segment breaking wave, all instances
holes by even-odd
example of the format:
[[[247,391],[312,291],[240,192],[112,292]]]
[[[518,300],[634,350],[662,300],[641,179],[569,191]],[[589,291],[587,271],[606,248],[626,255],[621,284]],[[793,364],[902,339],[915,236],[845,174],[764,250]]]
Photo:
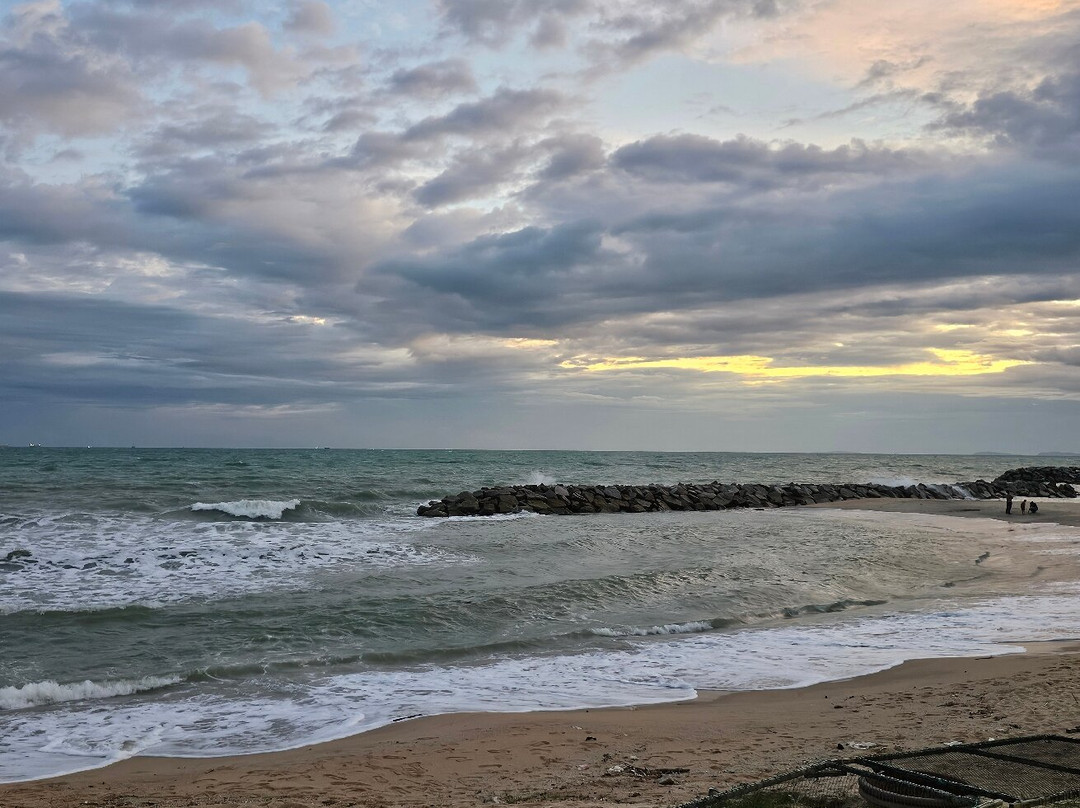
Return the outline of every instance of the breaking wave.
[[[0,710],[14,710],[57,703],[117,697],[156,690],[179,683],[181,679],[177,677],[145,677],[137,680],[121,680],[109,682],[95,682],[88,680],[81,682],[63,684],[50,680],[0,688]]]
[[[297,508],[301,502],[298,498],[284,501],[247,499],[229,502],[209,503],[197,502],[190,506],[190,511],[215,511],[239,518],[256,519],[269,519],[276,520],[281,519],[286,511]]]
[[[598,628],[591,629],[590,633],[598,636],[615,637],[646,636],[654,636],[699,633],[709,631],[719,627],[713,623],[717,621],[690,621],[692,622],[669,624],[646,627]],[[723,623],[730,621],[719,621]]]
[[[532,472],[529,476],[526,481],[527,484],[538,485],[555,485],[559,481],[554,477],[538,470]]]

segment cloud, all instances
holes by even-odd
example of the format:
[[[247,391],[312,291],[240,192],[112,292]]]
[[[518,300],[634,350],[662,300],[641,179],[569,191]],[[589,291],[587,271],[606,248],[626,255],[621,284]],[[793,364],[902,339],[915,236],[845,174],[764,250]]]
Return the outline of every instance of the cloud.
[[[593,4],[588,0],[554,0],[550,2],[539,0],[438,0],[437,7],[447,28],[461,34],[469,41],[495,47],[507,45],[522,26],[533,25],[539,17],[541,30],[537,33],[541,42],[548,42],[553,34],[551,30],[553,15],[572,17],[586,12]]]
[[[596,301],[586,294],[577,304],[572,300],[581,287],[575,279],[578,275],[604,272],[604,267],[618,259],[603,249],[600,228],[593,222],[581,222],[549,228],[528,227],[511,233],[481,237],[435,258],[392,259],[374,266],[373,273],[411,315],[405,320],[452,333],[511,333],[592,319],[600,313],[593,307]]]
[[[1069,66],[1073,72],[1046,78],[1030,90],[1007,90],[982,95],[969,106],[946,114],[934,127],[958,133],[968,133],[991,138],[1003,143],[1047,154],[1074,157],[1080,145],[1080,52],[1077,61]]]
[[[541,180],[560,181],[603,167],[605,161],[605,148],[602,140],[594,135],[582,133],[570,133],[546,139],[539,144],[551,152],[550,160],[540,173]]]
[[[310,74],[314,66],[302,63],[289,50],[275,46],[271,33],[263,24],[250,20],[220,27],[207,19],[169,15],[156,6],[148,10],[116,10],[103,6],[78,6],[73,20],[86,40],[102,53],[119,55],[146,76],[168,71],[178,64],[209,68],[218,66],[243,68],[252,87],[265,96],[293,86]]]
[[[303,35],[326,36],[332,35],[336,29],[336,21],[333,11],[329,5],[321,0],[302,0],[294,4],[291,14],[284,24],[284,28],[290,32]]]
[[[922,98],[927,116],[939,114],[943,104],[966,108],[975,98],[1013,92],[1023,95],[1042,81],[1075,71],[1077,60],[1075,45],[1080,28],[1080,12],[1072,0],[1024,2],[1020,0],[960,0],[944,7],[929,0],[898,0],[885,7],[871,6],[863,0],[830,0],[789,6],[784,15],[757,18],[733,40],[742,42],[732,53],[733,60],[751,64],[767,64],[779,59],[796,60],[809,74],[882,97]]]
[[[555,90],[541,88],[524,90],[502,87],[491,95],[478,101],[462,103],[445,115],[428,117],[408,127],[401,136],[404,141],[421,141],[451,135],[474,137],[494,132],[514,132],[523,126],[536,123],[566,108],[569,101],[563,94]]]
[[[406,69],[400,69],[392,73],[387,83],[387,90],[392,94],[427,99],[435,99],[459,93],[470,93],[476,91],[477,85],[468,62],[460,58],[455,58],[433,62]]]
[[[387,398],[430,419],[429,402],[489,400],[508,415],[539,402],[595,418],[599,407],[626,412],[814,409],[848,394],[890,406],[898,393],[1073,400],[1080,247],[1077,18],[1069,3],[960,2],[936,15],[929,1],[904,0],[884,11],[853,0],[779,4],[706,0],[671,5],[587,0],[442,0],[436,19],[404,15],[397,29],[377,3],[341,7],[297,0],[266,6],[104,1],[97,3],[34,2],[11,10],[0,35],[0,364],[7,401],[124,407],[220,422],[228,408],[286,420],[300,413],[349,413]],[[752,136],[732,130],[755,116],[670,120],[665,111],[685,98],[705,107],[699,83],[718,84],[705,100],[744,110],[743,92],[769,127]],[[1024,361],[995,373],[926,375],[925,361],[951,369]],[[740,357],[743,374],[695,373],[691,364]],[[634,110],[606,95],[623,86],[611,71],[628,71]],[[672,69],[685,76],[686,86],[658,82]],[[889,377],[843,369],[900,368]],[[618,371],[584,370],[608,360]]]
[[[650,181],[686,183],[705,182],[741,183],[745,186],[782,182],[784,178],[827,178],[866,174],[880,177],[890,173],[917,170],[931,163],[930,159],[913,151],[870,146],[858,141],[829,150],[797,143],[771,144],[745,137],[721,142],[699,135],[658,136],[622,147],[613,154],[612,161],[615,166],[633,175]]]
[[[659,4],[636,0],[601,2],[597,0],[559,0],[555,2],[535,0],[440,0],[438,7],[446,29],[464,37],[469,42],[496,48],[505,47],[524,31],[530,31],[528,43],[538,49],[563,47],[576,40],[578,50],[590,61],[593,72],[620,68],[639,63],[659,53],[682,50],[709,36],[723,19],[771,18],[781,14],[786,4],[777,0],[686,0],[677,4]]]
[[[513,179],[517,168],[528,156],[528,151],[516,143],[505,149],[477,149],[458,154],[448,168],[438,175],[419,186],[414,194],[415,199],[424,206],[432,208],[493,192],[501,185]]]
[[[123,59],[98,51],[65,15],[58,0],[43,0],[15,7],[5,21],[0,36],[0,121],[12,128],[34,134],[45,130],[71,136],[111,131],[122,125],[138,112],[143,100],[135,75]]]
[[[595,39],[585,47],[599,64],[610,62],[623,66],[636,64],[661,52],[681,50],[709,35],[723,19],[770,19],[780,16],[785,3],[775,0],[745,0],[733,2],[729,0],[690,0],[672,6],[631,1],[621,3],[611,10],[602,6],[599,23],[609,36]]]
[[[48,186],[34,183],[25,175],[10,170],[0,174],[0,239],[30,245],[61,244],[82,241],[103,245],[124,244],[128,238],[127,229],[122,212],[124,205],[111,188],[90,183]]]
[[[179,120],[163,125],[149,136],[149,142],[141,149],[144,157],[165,157],[169,155],[180,155],[205,150],[218,150],[256,144],[273,132],[275,128],[264,120],[229,107],[211,106],[189,111],[187,120]]]

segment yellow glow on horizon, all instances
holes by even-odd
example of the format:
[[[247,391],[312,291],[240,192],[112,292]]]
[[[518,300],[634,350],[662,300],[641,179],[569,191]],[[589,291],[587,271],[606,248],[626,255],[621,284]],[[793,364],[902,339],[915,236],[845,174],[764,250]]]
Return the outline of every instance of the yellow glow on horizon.
[[[595,372],[648,369],[667,369],[690,370],[704,373],[725,372],[743,376],[757,384],[767,381],[778,381],[795,378],[824,377],[857,378],[895,376],[943,376],[947,377],[980,375],[1003,372],[1009,368],[1033,363],[1024,360],[998,359],[964,350],[928,349],[937,361],[921,361],[896,365],[866,366],[773,366],[774,358],[750,355],[648,359],[641,357],[617,357],[586,364],[569,360],[562,362],[560,367]]]

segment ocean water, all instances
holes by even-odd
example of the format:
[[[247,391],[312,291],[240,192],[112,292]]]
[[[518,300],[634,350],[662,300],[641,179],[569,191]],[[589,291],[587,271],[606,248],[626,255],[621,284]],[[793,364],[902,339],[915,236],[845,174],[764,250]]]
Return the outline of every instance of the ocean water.
[[[210,756],[282,749],[340,737],[422,715],[477,710],[521,711],[649,703],[693,698],[698,691],[793,687],[882,669],[914,657],[978,655],[1016,651],[1025,642],[1076,637],[1080,614],[1080,530],[1044,524],[806,508],[689,513],[422,519],[413,514],[427,500],[487,485],[527,483],[823,482],[944,483],[986,478],[1020,465],[1079,464],[1078,458],[907,455],[418,451],[82,449],[0,448],[0,781],[18,781],[96,767],[133,755]],[[1076,502],[1053,501],[1047,509],[1076,508]]]

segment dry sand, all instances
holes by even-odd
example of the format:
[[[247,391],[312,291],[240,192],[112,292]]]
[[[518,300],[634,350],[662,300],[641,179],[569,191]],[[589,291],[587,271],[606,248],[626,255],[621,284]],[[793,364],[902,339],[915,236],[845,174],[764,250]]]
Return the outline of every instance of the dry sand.
[[[523,714],[465,714],[417,719],[335,742],[278,753],[214,759],[134,758],[106,768],[35,783],[0,786],[0,808],[34,808],[78,806],[264,806],[271,808],[330,806],[465,806],[508,804],[586,808],[602,805],[671,806],[705,795],[709,789],[765,777],[809,762],[860,753],[856,745],[870,744],[869,753],[996,737],[1080,731],[1080,643],[1028,645],[1028,653],[976,659],[918,660],[877,674],[793,690],[703,695],[695,701],[635,708]],[[1002,502],[866,500],[842,503],[840,507],[1004,518]],[[1036,520],[1080,525],[1078,504],[1046,499]]]

